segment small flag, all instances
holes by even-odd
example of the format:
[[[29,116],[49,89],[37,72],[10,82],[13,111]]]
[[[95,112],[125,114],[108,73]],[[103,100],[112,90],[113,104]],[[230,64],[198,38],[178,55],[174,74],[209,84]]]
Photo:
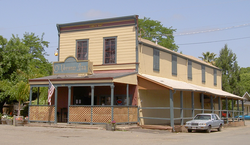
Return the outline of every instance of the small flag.
[[[48,94],[48,102],[50,106],[51,104],[51,98],[54,92],[55,88],[51,82],[50,83],[50,79],[49,81]]]

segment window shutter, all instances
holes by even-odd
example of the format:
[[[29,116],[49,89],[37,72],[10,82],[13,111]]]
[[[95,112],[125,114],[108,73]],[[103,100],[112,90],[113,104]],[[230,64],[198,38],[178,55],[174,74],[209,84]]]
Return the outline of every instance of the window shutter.
[[[153,51],[153,70],[158,71],[159,71],[159,50],[155,49]]]
[[[214,69],[214,85],[217,85],[217,71],[218,70]]]
[[[177,75],[177,56],[176,55],[172,55],[172,75]]]
[[[205,83],[205,67],[206,66],[202,65],[202,83]]]
[[[192,79],[192,61],[188,60],[188,79]]]

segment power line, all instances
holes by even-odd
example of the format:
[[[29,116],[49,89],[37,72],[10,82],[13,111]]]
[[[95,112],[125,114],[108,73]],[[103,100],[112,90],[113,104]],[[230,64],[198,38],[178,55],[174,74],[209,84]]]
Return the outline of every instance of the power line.
[[[149,37],[156,36],[167,36],[165,37],[170,36],[178,36],[191,35],[203,33],[207,33],[212,32],[220,31],[232,29],[244,27],[246,27],[250,26],[250,23],[245,23],[247,24],[243,24],[229,27],[220,28],[205,30],[196,31],[184,33],[167,34],[154,34],[149,36]],[[144,31],[143,30],[144,35],[146,35]]]
[[[250,23],[246,23],[248,24],[243,24],[229,27],[221,28],[206,30],[196,31],[192,32],[182,33],[173,34],[174,36],[189,35],[197,34],[204,33],[213,32],[226,30],[231,29],[245,27],[250,26]],[[168,33],[167,35],[169,35]]]
[[[250,35],[249,37],[245,37],[230,39],[223,40],[211,41],[203,42],[191,43],[177,44],[178,45],[189,45],[198,44],[211,43],[218,42],[229,41],[242,39],[246,39],[250,38]]]

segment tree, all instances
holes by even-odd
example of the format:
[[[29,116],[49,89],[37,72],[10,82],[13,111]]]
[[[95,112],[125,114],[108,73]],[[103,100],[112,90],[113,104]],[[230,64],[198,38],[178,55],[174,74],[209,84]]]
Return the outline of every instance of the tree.
[[[205,52],[202,53],[203,57],[198,57],[200,58],[204,61],[209,63],[213,65],[215,65],[215,62],[216,58],[215,57],[216,55],[217,54],[208,52],[204,53]]]
[[[245,93],[246,92],[250,92],[250,67],[246,67],[248,68],[241,68],[240,71],[240,83],[239,81],[240,86],[244,87],[243,88],[242,92]]]
[[[149,18],[144,17],[143,19],[139,19],[138,22],[139,31],[140,37],[151,41],[156,42],[156,40],[158,44],[174,51],[178,51],[178,47],[175,43],[173,33],[174,31],[175,33],[176,29],[172,29],[172,27],[167,28],[162,25],[161,22],[154,20],[152,20]]]
[[[222,69],[222,89],[225,91],[241,96],[242,94],[242,89],[243,91],[242,85],[241,87],[239,83],[240,79],[240,67],[238,66],[236,54],[232,52],[232,50],[227,47],[229,46],[225,45],[220,51],[220,54],[216,61],[215,65],[221,69]]]
[[[20,103],[28,99],[29,86],[28,81],[29,79],[46,76],[51,75],[52,71],[52,65],[45,57],[46,53],[45,52],[44,47],[48,47],[49,42],[43,40],[43,34],[41,38],[33,33],[25,33],[23,39],[21,39],[17,36],[13,35],[12,36],[9,41],[1,36],[0,37],[0,96],[0,111],[2,111],[3,104],[6,102],[17,101]],[[41,93],[44,95],[45,89],[41,89]],[[35,93],[38,90],[34,90]]]

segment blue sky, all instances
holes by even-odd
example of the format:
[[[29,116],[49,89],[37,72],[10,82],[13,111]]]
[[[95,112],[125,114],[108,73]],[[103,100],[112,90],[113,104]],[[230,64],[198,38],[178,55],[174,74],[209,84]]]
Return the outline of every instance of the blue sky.
[[[202,56],[202,52],[214,52],[217,56],[226,43],[231,50],[237,55],[237,60],[240,67],[250,67],[249,61],[250,51],[250,0],[153,0],[127,0],[123,1],[119,0],[96,0],[92,1],[78,0],[45,0],[41,1],[31,0],[0,0],[0,12],[1,16],[0,21],[0,34],[5,38],[9,39],[12,34],[22,37],[25,32],[33,32],[37,35],[41,36],[43,32],[45,33],[44,40],[49,41],[51,45],[45,50],[49,55],[47,58],[50,62],[57,61],[57,57],[53,55],[58,45],[58,38],[56,24],[58,24],[107,18],[134,15],[139,15],[139,18],[149,17],[153,20],[161,21],[164,26],[173,28],[177,30],[175,34],[175,41],[178,46],[179,44],[179,52],[196,57]]]

